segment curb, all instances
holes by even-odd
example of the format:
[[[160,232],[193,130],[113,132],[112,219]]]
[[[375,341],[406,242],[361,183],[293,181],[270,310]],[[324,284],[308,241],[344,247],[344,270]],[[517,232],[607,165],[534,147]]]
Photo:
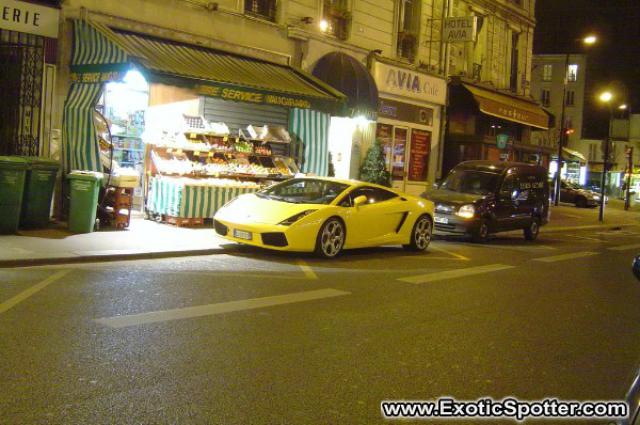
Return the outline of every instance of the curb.
[[[40,258],[5,260],[0,260],[0,268],[14,268],[40,266],[103,262],[129,261],[136,260],[152,259],[173,258],[193,256],[202,256],[222,254],[226,252],[224,248],[212,248],[208,249],[173,251],[147,252],[126,253],[118,254],[106,254],[88,255],[72,257],[60,257]]]

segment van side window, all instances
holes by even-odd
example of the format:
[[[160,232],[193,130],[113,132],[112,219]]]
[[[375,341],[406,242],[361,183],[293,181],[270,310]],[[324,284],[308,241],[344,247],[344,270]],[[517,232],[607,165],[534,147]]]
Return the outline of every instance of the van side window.
[[[513,192],[515,183],[515,178],[513,174],[508,174],[504,179],[502,185],[500,189],[500,195],[505,196],[511,196]]]

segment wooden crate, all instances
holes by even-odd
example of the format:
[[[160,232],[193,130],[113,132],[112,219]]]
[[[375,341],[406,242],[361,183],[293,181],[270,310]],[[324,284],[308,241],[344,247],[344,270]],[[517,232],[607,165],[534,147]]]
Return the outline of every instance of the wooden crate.
[[[178,217],[163,215],[162,220],[164,223],[176,225],[178,227],[194,227],[203,226],[205,218],[188,218]]]

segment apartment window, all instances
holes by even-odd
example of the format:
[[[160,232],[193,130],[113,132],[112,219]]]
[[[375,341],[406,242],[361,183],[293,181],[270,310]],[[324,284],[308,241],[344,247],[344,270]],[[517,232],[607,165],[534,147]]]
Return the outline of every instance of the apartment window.
[[[549,107],[551,102],[550,97],[550,90],[546,89],[543,89],[541,92],[541,104],[546,107]]]
[[[575,92],[570,90],[566,92],[566,106],[574,106],[575,94]]]
[[[276,13],[276,0],[245,0],[245,13],[249,15],[270,21],[275,21]]]
[[[599,148],[598,144],[594,143],[591,143],[589,146],[589,158],[588,156],[589,161],[595,161],[597,160],[598,146]]]
[[[351,14],[348,8],[348,0],[323,0],[323,9],[322,18],[325,23],[326,21],[326,28],[325,32],[334,36],[342,40],[346,40],[349,35],[349,28],[351,20]]]
[[[578,65],[576,64],[570,64],[568,68],[567,80],[570,82],[575,82],[577,81],[578,71]]]
[[[398,19],[397,50],[398,56],[405,58],[413,62],[415,57],[418,44],[418,34],[420,11],[420,0],[399,0]]]
[[[552,80],[553,72],[553,65],[551,64],[545,64],[543,67],[543,81],[550,81]]]
[[[518,48],[519,44],[519,33],[514,32],[512,33],[511,48],[511,62],[510,69],[511,67],[510,80],[510,88],[512,92],[516,93],[518,89],[518,72],[519,50]]]

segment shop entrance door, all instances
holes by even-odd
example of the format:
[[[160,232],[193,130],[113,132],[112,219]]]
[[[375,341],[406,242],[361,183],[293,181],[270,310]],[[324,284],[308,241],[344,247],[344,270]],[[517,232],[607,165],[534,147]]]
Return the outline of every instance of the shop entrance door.
[[[391,157],[390,161],[391,171],[390,169],[392,183],[392,187],[399,190],[404,191],[406,183],[406,161],[407,143],[409,135],[409,128],[405,127],[395,126],[393,129],[393,137],[390,151]]]

